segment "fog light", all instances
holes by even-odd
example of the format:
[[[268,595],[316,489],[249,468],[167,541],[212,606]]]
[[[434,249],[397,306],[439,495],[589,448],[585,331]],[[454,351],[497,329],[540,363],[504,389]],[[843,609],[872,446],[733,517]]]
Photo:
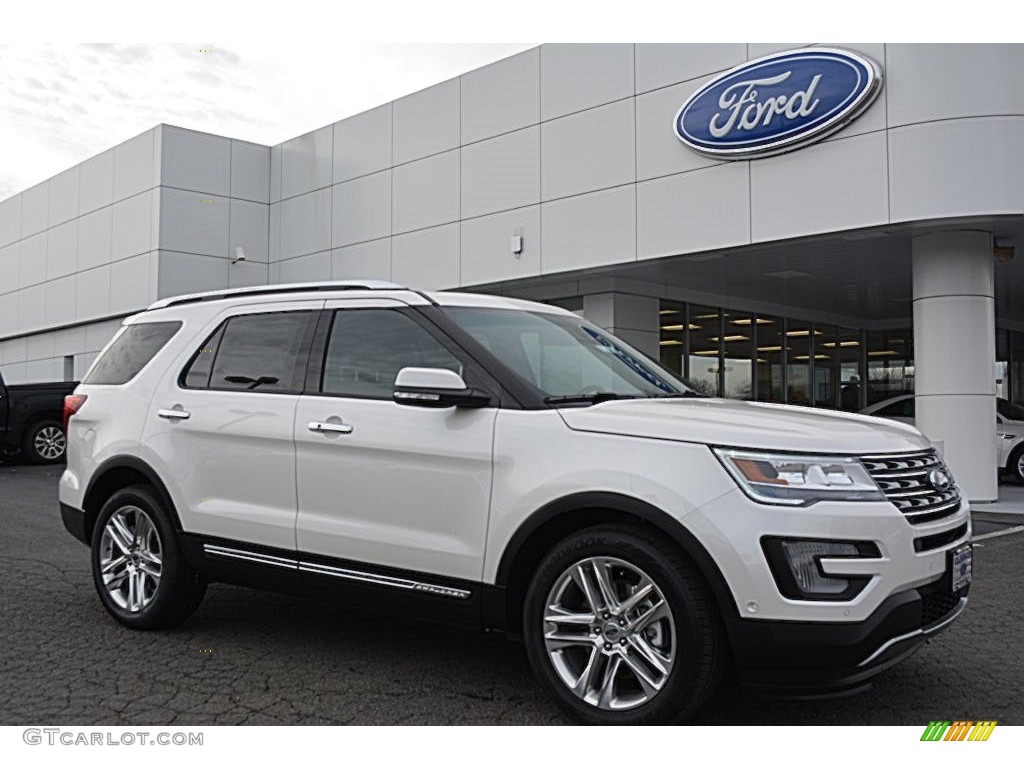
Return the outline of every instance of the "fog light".
[[[823,557],[849,557],[858,555],[857,546],[847,543],[820,541],[783,541],[782,546],[789,568],[801,591],[807,593],[826,595],[840,595],[848,589],[849,583],[848,579],[825,576],[822,572],[818,561]]]
[[[844,601],[853,599],[869,581],[869,577],[853,576],[848,577],[825,575],[820,562],[824,558],[878,558],[881,554],[872,542],[814,540],[810,539],[788,539],[764,537],[762,544],[768,563],[780,592],[785,596],[794,599]]]

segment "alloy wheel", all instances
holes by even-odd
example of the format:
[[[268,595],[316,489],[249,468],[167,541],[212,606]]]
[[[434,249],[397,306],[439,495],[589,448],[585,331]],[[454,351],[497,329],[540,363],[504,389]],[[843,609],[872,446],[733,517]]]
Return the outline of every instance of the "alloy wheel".
[[[611,557],[591,557],[576,562],[557,578],[545,602],[544,641],[549,660],[561,681],[576,697],[602,710],[628,710],[647,703],[663,689],[672,671],[677,651],[677,636],[671,608],[658,585],[640,568],[622,559]]]
[[[55,426],[45,426],[34,435],[33,445],[36,452],[40,457],[48,461],[55,461],[65,454],[66,446],[66,438],[62,430]]]
[[[151,518],[138,506],[131,505],[118,508],[107,521],[100,540],[99,563],[103,584],[111,600],[120,608],[132,613],[139,613],[151,604],[158,590],[163,568],[163,552],[159,534]]]

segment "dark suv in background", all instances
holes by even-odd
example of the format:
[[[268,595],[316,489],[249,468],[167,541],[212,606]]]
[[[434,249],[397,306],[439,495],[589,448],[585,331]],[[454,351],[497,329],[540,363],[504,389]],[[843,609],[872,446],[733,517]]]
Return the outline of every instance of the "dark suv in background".
[[[65,459],[66,441],[63,419],[63,398],[74,390],[78,382],[62,382],[16,385],[7,386],[0,371],[0,458],[19,454],[27,461],[39,464],[57,463]]]

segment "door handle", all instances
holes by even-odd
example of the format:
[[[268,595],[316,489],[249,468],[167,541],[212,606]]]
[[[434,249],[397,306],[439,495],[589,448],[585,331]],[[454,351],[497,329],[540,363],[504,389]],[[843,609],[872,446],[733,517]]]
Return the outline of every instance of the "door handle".
[[[190,418],[190,412],[179,409],[159,409],[157,412],[158,417],[170,420],[185,420]]]
[[[308,423],[308,429],[313,432],[324,433],[328,433],[349,434],[353,432],[353,426],[348,424],[340,423],[322,422],[312,421]]]

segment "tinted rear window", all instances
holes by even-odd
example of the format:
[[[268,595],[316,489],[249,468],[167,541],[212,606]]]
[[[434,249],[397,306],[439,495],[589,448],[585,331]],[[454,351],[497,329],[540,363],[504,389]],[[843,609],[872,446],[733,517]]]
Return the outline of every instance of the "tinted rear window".
[[[172,322],[140,323],[122,327],[111,344],[98,359],[83,381],[84,384],[103,385],[116,385],[123,384],[135,377],[166,344],[182,326],[181,321]]]

